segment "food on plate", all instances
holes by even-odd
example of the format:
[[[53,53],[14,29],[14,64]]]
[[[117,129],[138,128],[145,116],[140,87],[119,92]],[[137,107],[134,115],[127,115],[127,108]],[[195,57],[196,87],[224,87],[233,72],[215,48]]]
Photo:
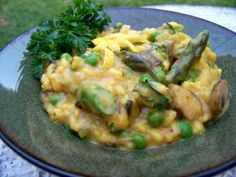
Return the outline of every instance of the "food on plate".
[[[72,7],[60,16],[54,19],[58,24],[54,24],[50,21],[40,29],[32,35],[28,48],[33,58],[34,76],[40,78],[42,90],[42,99],[45,109],[52,120],[63,125],[71,131],[78,133],[80,138],[85,138],[93,142],[112,147],[117,147],[131,149],[141,149],[152,146],[160,146],[202,133],[206,127],[206,123],[218,117],[225,111],[229,103],[229,87],[226,80],[221,79],[222,71],[215,63],[217,58],[216,54],[212,51],[208,42],[209,32],[204,30],[192,38],[184,32],[184,26],[176,22],[168,22],[157,28],[150,27],[140,30],[133,30],[130,25],[118,23],[113,27],[103,29],[111,19],[103,12],[101,6],[91,6],[92,2],[75,0]],[[83,16],[91,14],[91,24],[97,24],[97,26],[90,25]],[[49,42],[44,40],[45,36],[49,38]],[[84,6],[79,6],[78,2],[82,2]],[[43,33],[39,41],[35,40]],[[43,48],[43,39],[47,49]],[[82,16],[75,13],[84,13]]]

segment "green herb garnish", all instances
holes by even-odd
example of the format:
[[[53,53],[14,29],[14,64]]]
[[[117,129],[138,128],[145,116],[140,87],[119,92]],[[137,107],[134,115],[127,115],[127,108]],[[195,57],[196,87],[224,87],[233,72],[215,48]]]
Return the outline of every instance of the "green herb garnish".
[[[84,53],[89,45],[91,45],[91,40],[96,37],[98,33],[102,31],[107,24],[111,21],[109,17],[103,10],[102,6],[95,3],[90,0],[73,0],[71,5],[61,14],[43,22],[39,26],[36,32],[32,34],[31,39],[27,47],[32,58],[33,70],[33,74],[35,78],[40,78],[43,72],[45,62],[56,60],[60,58],[61,54],[66,53],[72,54],[72,50],[80,54]]]

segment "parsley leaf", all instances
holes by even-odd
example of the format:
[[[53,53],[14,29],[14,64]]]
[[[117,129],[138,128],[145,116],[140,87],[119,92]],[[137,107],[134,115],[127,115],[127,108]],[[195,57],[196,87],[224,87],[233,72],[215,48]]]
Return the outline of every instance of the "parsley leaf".
[[[110,18],[103,10],[102,5],[97,4],[89,0],[73,0],[71,5],[61,14],[50,19],[42,22],[39,26],[36,32],[31,35],[31,39],[27,46],[28,51],[32,58],[32,70],[34,77],[39,79],[42,75],[45,64],[54,60],[59,59],[62,53],[67,53],[71,54],[74,50],[80,54],[84,53],[91,44],[91,40],[97,36],[104,28],[107,25],[111,22]]]

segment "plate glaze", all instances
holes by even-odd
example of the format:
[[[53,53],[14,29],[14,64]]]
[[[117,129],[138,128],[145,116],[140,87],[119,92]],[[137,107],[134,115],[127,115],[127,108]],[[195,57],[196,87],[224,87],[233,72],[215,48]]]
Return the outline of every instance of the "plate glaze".
[[[160,10],[137,8],[114,8],[106,10],[111,16],[113,23],[120,22],[132,25],[133,29],[141,29],[145,27],[156,27],[165,22],[171,21],[175,21],[184,25],[187,33],[194,36],[204,29],[208,29],[210,33],[210,43],[213,50],[218,56],[218,64],[223,70],[223,77],[229,81],[232,96],[230,106],[226,113],[221,118],[209,125],[208,129],[203,134],[173,144],[153,149],[128,151],[110,148],[95,144],[93,144],[86,140],[82,140],[71,134],[62,127],[49,119],[47,114],[43,109],[40,99],[40,82],[32,77],[30,70],[30,59],[27,55],[26,50],[26,45],[33,31],[33,29],[19,36],[5,47],[0,53],[0,131],[0,136],[4,142],[10,146],[13,150],[32,163],[51,172],[65,176],[75,176],[79,175],[94,176],[110,176],[117,177],[128,176],[132,177],[145,176],[187,176],[192,175],[201,176],[212,175],[236,165],[236,53],[236,34],[225,28],[201,19],[177,13]]]

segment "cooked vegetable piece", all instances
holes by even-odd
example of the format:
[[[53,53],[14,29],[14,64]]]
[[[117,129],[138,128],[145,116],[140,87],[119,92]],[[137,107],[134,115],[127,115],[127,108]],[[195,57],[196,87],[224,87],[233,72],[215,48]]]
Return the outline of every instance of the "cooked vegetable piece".
[[[214,116],[218,116],[224,112],[227,108],[229,104],[230,96],[229,88],[228,83],[226,80],[222,80],[222,79],[215,84],[212,90],[210,95],[210,99],[209,103],[211,111],[213,115]]]
[[[113,147],[114,147],[126,144],[130,142],[132,142],[132,137],[118,137],[120,138],[116,138],[111,140],[107,143],[108,146]]]
[[[175,29],[173,27],[170,23],[167,23],[163,24],[163,26],[164,29],[169,29],[169,31],[172,35],[173,34],[175,33]]]
[[[149,75],[151,74],[146,73],[142,75],[141,75],[139,79],[139,83],[147,83],[152,80],[154,79]]]
[[[164,23],[161,27],[161,28],[166,29],[168,29],[171,34],[173,34],[177,32],[184,32],[184,26],[175,22],[167,22],[169,23]]]
[[[190,120],[198,120],[203,113],[202,110],[201,103],[196,95],[194,94],[190,91],[185,88],[178,85],[173,84],[169,84],[169,86],[168,86],[172,99],[171,106],[175,109],[181,114],[185,117]]]
[[[50,96],[49,95],[49,99],[48,97],[50,103],[53,105],[57,105],[59,101],[60,102],[63,98],[64,97],[60,94],[54,94]]]
[[[148,84],[138,84],[134,87],[134,91],[137,91],[139,93],[140,97],[140,102],[146,106],[151,108],[155,108],[159,110],[161,110],[165,108],[168,105],[169,101],[166,97],[150,87]]]
[[[162,62],[160,58],[158,58],[157,54],[156,56],[156,51],[153,49],[149,49],[151,50],[148,50],[142,53],[142,54],[146,60],[147,60],[150,65],[150,69],[149,69],[150,71],[157,67],[158,66],[162,64]]]
[[[127,51],[121,51],[120,54],[121,60],[127,65],[134,70],[141,71],[152,72],[153,69],[157,66],[161,64],[161,60],[160,60],[154,55],[149,51],[142,54],[140,53],[131,52]]]
[[[60,58],[60,59],[64,59],[68,61],[69,62],[73,61],[72,60],[72,56],[68,53],[63,53]]]
[[[82,109],[82,107],[79,101],[76,101],[75,105],[77,108]]]
[[[184,26],[180,24],[176,25],[178,26],[174,26],[175,33],[176,32],[184,32]],[[173,25],[172,24],[172,26],[173,26]]]
[[[148,142],[144,135],[139,134],[135,134],[134,136],[133,134],[133,142],[136,149],[143,149],[147,146]]]
[[[124,138],[122,137],[127,137],[130,133],[130,131],[128,130],[123,130],[121,131],[120,131],[118,135],[120,136],[118,137]]]
[[[189,70],[188,75],[189,78],[194,81],[199,77],[200,73],[200,71],[196,69],[191,69],[193,70]]]
[[[162,58],[166,60],[168,57],[167,53],[165,52],[159,52],[162,57]]]
[[[186,120],[179,120],[177,123],[177,127],[179,128],[181,137],[184,138],[191,138],[189,137],[193,136],[193,130],[192,126],[190,122]]]
[[[149,81],[148,83],[150,87],[159,93],[165,96],[170,100],[168,101],[171,101],[170,96],[168,89],[168,87],[163,84],[160,83],[156,81]]]
[[[78,137],[79,137],[79,136],[78,132],[77,132],[71,128],[72,127],[68,124],[64,124],[64,128],[70,133]]]
[[[122,60],[122,62],[123,62],[131,68],[135,70],[143,71],[147,71],[150,67],[150,63],[148,61],[144,56],[139,53],[132,52],[126,51],[122,51],[120,52],[120,56]]]
[[[115,123],[111,122],[108,126],[109,126],[109,129],[111,133],[115,132],[116,131],[116,127]]]
[[[159,127],[163,122],[165,118],[165,113],[162,111],[158,111],[160,112],[150,112],[147,117],[147,120],[150,126],[153,127]]]
[[[119,105],[116,112],[115,113],[111,115],[106,117],[105,119],[109,126],[112,122],[115,126],[114,132],[115,131],[117,131],[127,129],[129,124],[129,119],[127,118],[129,118],[127,114],[126,109],[120,106],[120,103]]]
[[[166,76],[162,68],[162,67],[159,66],[155,68],[155,79],[159,82],[164,83],[166,80]]]
[[[161,32],[157,31],[156,31],[152,33],[150,37],[150,41],[153,42],[157,41],[156,40],[156,37],[161,34],[163,34]]]
[[[155,51],[156,50],[158,52],[159,52],[163,59],[168,59],[169,63],[172,64],[174,60],[174,43],[171,41],[166,41],[163,43],[158,43],[152,44]]]
[[[120,28],[124,25],[123,24],[119,22],[115,24],[114,27],[116,29],[122,29]]]
[[[84,58],[86,63],[92,66],[96,66],[98,64],[100,57],[99,53],[91,53],[87,55],[83,55],[83,59]]]
[[[167,76],[167,81],[170,83],[176,83],[183,80],[186,76],[186,74],[191,66],[195,63],[198,62],[201,56],[201,55],[205,48],[206,47],[209,35],[209,31],[205,30],[200,33],[194,38],[192,39],[188,45],[185,50],[181,55],[178,60],[177,59],[171,67],[171,69],[169,72]]]
[[[128,67],[124,67],[123,72],[124,76],[128,77],[129,78],[130,76],[131,78],[134,72],[131,68],[127,66]]]
[[[127,100],[125,106],[127,113],[128,116],[131,114],[133,102],[132,100]]]
[[[91,40],[96,37],[98,33],[102,31],[107,24],[111,21],[109,17],[103,10],[104,7],[89,0],[73,0],[71,5],[61,14],[48,20],[42,22],[39,26],[36,32],[31,35],[31,39],[27,46],[28,51],[32,57],[33,73],[34,77],[39,79],[43,73],[44,66],[47,62],[59,59],[60,55],[64,53],[72,53],[73,50],[80,54],[83,54],[91,43]]]
[[[96,113],[98,113],[106,116],[111,115],[115,113],[117,109],[117,103],[111,92],[104,88],[100,86],[90,83],[86,83],[82,85],[77,94],[78,96],[78,98],[82,106],[91,110]]]
[[[175,58],[174,53],[174,43],[172,42],[168,42],[166,45],[166,49],[165,50],[168,55],[168,58],[167,58],[170,64],[172,64],[174,61],[174,56]]]

